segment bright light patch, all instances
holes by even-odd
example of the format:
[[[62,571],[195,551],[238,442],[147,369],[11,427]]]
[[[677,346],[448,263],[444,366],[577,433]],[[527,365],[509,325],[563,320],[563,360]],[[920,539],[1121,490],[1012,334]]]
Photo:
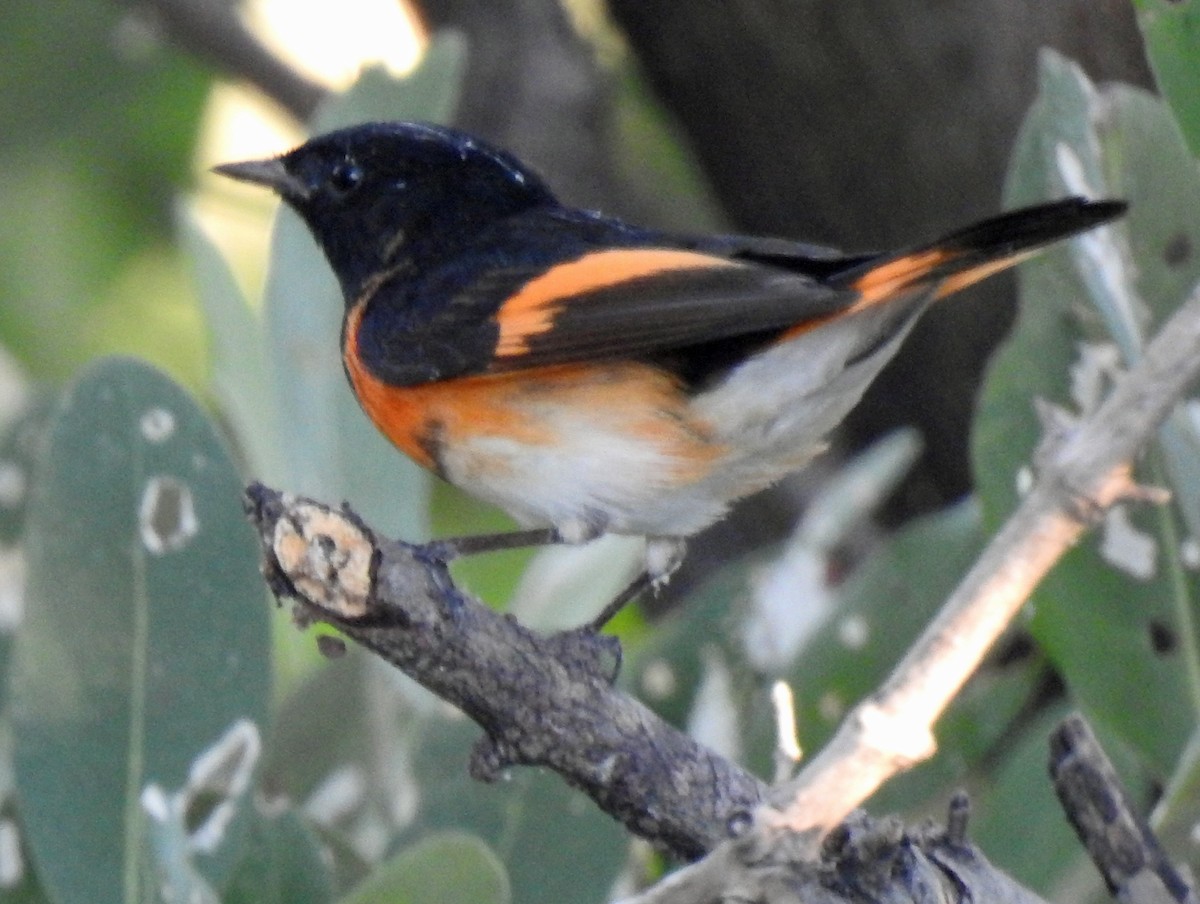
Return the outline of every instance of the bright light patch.
[[[217,163],[275,155],[288,150],[303,139],[302,128],[277,107],[244,85],[218,82],[212,87],[198,151],[199,164],[206,169]],[[229,180],[221,180],[222,189],[236,188],[237,184]],[[254,196],[263,196],[260,189]]]
[[[251,0],[246,7],[247,22],[270,49],[310,78],[335,89],[343,89],[353,82],[363,64],[380,63],[396,75],[405,75],[414,67],[422,49],[419,29],[406,4],[392,0],[341,0],[337,3],[290,0]]]

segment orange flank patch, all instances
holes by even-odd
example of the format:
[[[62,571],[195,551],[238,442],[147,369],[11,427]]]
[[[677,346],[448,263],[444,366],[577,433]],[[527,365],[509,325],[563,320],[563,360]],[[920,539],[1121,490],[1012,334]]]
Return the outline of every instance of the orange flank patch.
[[[577,295],[665,272],[690,269],[707,269],[717,266],[740,266],[734,262],[699,253],[667,249],[614,249],[589,253],[573,261],[557,265],[527,283],[503,305],[497,316],[500,332],[495,354],[502,357],[521,355],[527,351],[529,338],[547,332],[552,328],[555,316]]]
[[[516,419],[504,406],[495,404],[499,382],[485,377],[466,378],[407,387],[388,385],[370,373],[357,353],[357,333],[364,308],[360,304],[349,313],[343,359],[354,391],[367,415],[382,433],[403,452],[423,467],[436,470],[438,464],[433,455],[440,434],[464,429],[469,423],[471,431],[478,434],[502,432],[524,442],[548,442],[551,438],[533,424]]]
[[[395,445],[418,464],[435,471],[440,468],[439,454],[484,438],[502,438],[516,447],[561,449],[564,456],[597,454],[588,431],[595,431],[596,446],[615,435],[664,457],[664,477],[680,481],[700,479],[726,450],[712,441],[707,430],[687,419],[686,400],[672,376],[640,363],[554,365],[507,373],[478,375],[405,387],[388,385],[371,374],[357,355],[356,338],[361,307],[350,312],[343,359],[356,395],[375,426]],[[520,464],[518,451],[503,459],[475,463],[497,474]]]

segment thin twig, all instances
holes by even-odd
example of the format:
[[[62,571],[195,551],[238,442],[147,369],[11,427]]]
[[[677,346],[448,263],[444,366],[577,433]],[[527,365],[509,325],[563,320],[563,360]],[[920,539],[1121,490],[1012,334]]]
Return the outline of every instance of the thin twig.
[[[1200,291],[1175,313],[1147,348],[1143,360],[1123,378],[1099,409],[1042,454],[1040,478],[885,684],[850,713],[833,739],[794,780],[774,790],[771,799],[779,812],[767,815],[767,822],[819,837],[835,826],[891,776],[934,753],[933,725],[1045,574],[1111,504],[1129,496],[1146,496],[1132,483],[1130,463],[1200,372]]]

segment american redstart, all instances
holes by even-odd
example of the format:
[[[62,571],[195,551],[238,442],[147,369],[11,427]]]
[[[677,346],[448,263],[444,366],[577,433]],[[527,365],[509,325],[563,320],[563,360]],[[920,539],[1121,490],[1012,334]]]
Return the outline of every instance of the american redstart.
[[[626,601],[677,567],[687,538],[723,517],[731,504],[805,465],[855,404],[930,304],[1024,259],[1052,242],[1107,222],[1125,211],[1124,203],[1071,198],[1011,212],[900,252],[850,254],[776,238],[668,234],[561,204],[542,179],[513,156],[450,127],[401,122],[362,125],[322,135],[277,158],[217,166],[217,173],[270,187],[303,218],[330,262],[345,298],[342,351],[346,374],[366,414],[401,451],[455,485],[502,508],[530,530],[433,544],[441,558],[482,550],[548,542],[582,542],[608,532],[647,537],[646,572],[595,621],[598,627]]]

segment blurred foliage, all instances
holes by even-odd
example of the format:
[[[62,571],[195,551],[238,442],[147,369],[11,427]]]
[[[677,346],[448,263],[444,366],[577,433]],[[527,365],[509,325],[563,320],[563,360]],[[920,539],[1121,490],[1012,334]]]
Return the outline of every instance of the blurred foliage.
[[[1134,0],[1147,51],[1159,88],[1170,105],[1192,153],[1200,156],[1200,36],[1200,6],[1193,0]]]
[[[1045,430],[1029,401],[1039,397],[1072,416],[1088,413],[1121,370],[1138,360],[1144,343],[1200,279],[1200,175],[1165,104],[1147,93],[1119,85],[1097,90],[1075,66],[1047,52],[1043,60],[1041,93],[1016,149],[1008,192],[1013,205],[1054,194],[1081,193],[1128,198],[1132,209],[1123,224],[1094,232],[1062,252],[1033,262],[1022,273],[1023,308],[1017,329],[991,368],[975,436],[979,490],[990,524],[997,524],[1015,504],[1022,473],[1033,475],[1038,444]],[[1068,554],[1035,595],[1030,629],[1068,680],[1072,692],[1099,731],[1111,733],[1140,754],[1145,785],[1166,783],[1200,717],[1200,639],[1195,635],[1200,581],[1186,554],[1186,538],[1198,536],[1194,513],[1200,506],[1200,480],[1193,470],[1200,457],[1200,435],[1187,403],[1162,430],[1160,445],[1143,456],[1138,475],[1146,482],[1170,486],[1174,500],[1168,508],[1116,508],[1099,530]],[[1076,299],[1091,296],[1093,307],[1083,308]],[[1114,663],[1120,663],[1120,680],[1114,682]]]
[[[344,385],[335,341],[342,302],[315,246],[289,211],[277,215],[262,303],[249,299],[179,193],[188,186],[210,76],[163,45],[148,19],[100,0],[72,0],[0,10],[0,37],[9,76],[0,94],[7,129],[0,143],[0,196],[10,214],[0,228],[0,345],[44,386],[0,437],[0,597],[14,593],[24,552],[27,610],[20,632],[0,635],[6,747],[0,746],[0,828],[20,831],[25,865],[0,903],[182,900],[240,902],[603,901],[637,868],[623,830],[552,775],[521,769],[493,787],[469,783],[466,761],[478,728],[361,651],[329,663],[282,617],[272,627],[238,493],[246,474],[325,499],[347,499],[380,529],[409,539],[505,528],[506,520],[405,463],[366,422]],[[1080,192],[1129,198],[1130,218],[1025,267],[1022,318],[986,386],[975,437],[979,497],[906,526],[860,561],[847,551],[911,457],[911,438],[898,437],[845,464],[783,547],[731,565],[658,626],[626,613],[627,664],[621,680],[668,718],[767,777],[777,768],[770,684],[785,678],[795,691],[801,741],[810,752],[828,737],[845,711],[880,682],[1017,499],[1042,432],[1030,400],[1042,397],[1073,413],[1088,410],[1200,276],[1194,3],[1138,2],[1165,101],[1119,86],[1097,90],[1067,61],[1045,57],[1041,90],[1013,157],[1009,204]],[[1195,607],[1200,505],[1199,408],[1183,405],[1140,466],[1143,480],[1173,489],[1170,509],[1123,511],[1057,568],[1029,611],[938,726],[939,756],[880,790],[873,809],[940,815],[952,789],[966,785],[975,799],[974,836],[991,858],[1042,890],[1070,881],[1079,855],[1044,780],[1045,731],[1071,705],[1086,710],[1142,803],[1165,787],[1161,816],[1168,841],[1184,844],[1200,805],[1200,645]],[[538,555],[523,585],[528,553],[486,557],[455,567],[459,578],[497,604],[510,598],[530,623],[580,622],[639,551],[620,544]],[[628,70],[618,77],[617,166],[663,196],[664,219],[702,229],[720,222],[664,117]],[[414,75],[401,81],[373,69],[318,113],[312,129],[383,117],[452,119],[468,50],[456,35],[438,35]],[[159,365],[209,404],[207,411],[157,369],[125,359],[80,366],[110,352],[130,352]]]
[[[983,393],[974,441],[978,488],[989,526],[997,526],[1016,503],[1022,483],[1036,476],[1038,450],[1048,426],[1034,411],[1033,398],[1057,407],[1060,424],[1090,412],[1125,368],[1138,361],[1146,340],[1200,281],[1200,174],[1167,104],[1145,92],[1117,84],[1096,89],[1075,65],[1049,52],[1043,54],[1040,95],[1028,117],[1014,153],[1007,194],[1012,206],[1066,193],[1127,198],[1132,208],[1122,224],[1099,230],[1022,268],[1022,312],[1012,337],[994,361]],[[1200,432],[1190,400],[1182,404],[1137,466],[1140,480],[1171,488],[1172,504],[1160,508],[1116,506],[1101,526],[1065,557],[1033,596],[1028,627],[1122,769],[1133,795],[1147,810],[1165,784],[1181,782],[1196,765],[1183,756],[1200,728],[1200,636],[1197,631],[1200,584],[1190,547],[1200,533]],[[1159,818],[1197,821],[1197,799],[1174,798],[1156,811]],[[1042,887],[1063,875],[1065,861],[1047,857],[1029,868]]]
[[[347,904],[510,904],[511,893],[503,866],[487,846],[471,836],[444,833],[430,836],[387,861],[343,901]]]
[[[210,84],[210,75],[162,43],[147,20],[107,0],[73,0],[65,3],[5,4],[0,13],[0,51],[5,61],[5,87],[0,92],[0,112],[6,125],[0,144],[0,196],[8,213],[0,223],[0,341],[34,376],[62,380],[93,356],[109,352],[135,353],[165,366],[198,386],[203,366],[198,319],[170,249],[170,211],[175,194],[189,184],[198,124]]]

